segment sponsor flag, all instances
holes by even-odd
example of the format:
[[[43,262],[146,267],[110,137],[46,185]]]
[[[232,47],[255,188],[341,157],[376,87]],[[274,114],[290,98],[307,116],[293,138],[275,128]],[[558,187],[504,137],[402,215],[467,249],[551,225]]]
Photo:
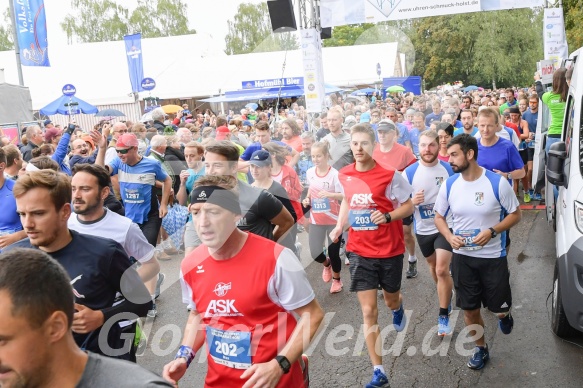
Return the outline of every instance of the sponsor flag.
[[[139,92],[144,91],[141,83],[144,78],[143,64],[141,44],[141,33],[125,36],[124,37],[129,76],[132,87],[132,92]]]
[[[46,18],[44,4],[43,0],[12,0],[14,7],[14,19],[15,23],[14,27],[17,34],[18,44],[20,48],[20,58],[22,66],[50,66],[48,55],[48,46]]]

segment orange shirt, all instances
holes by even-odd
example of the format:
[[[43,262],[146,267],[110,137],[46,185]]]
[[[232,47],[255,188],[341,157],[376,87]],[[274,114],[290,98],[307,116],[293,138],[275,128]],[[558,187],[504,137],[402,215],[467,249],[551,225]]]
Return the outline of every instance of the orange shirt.
[[[410,147],[404,146],[395,142],[393,146],[389,152],[384,152],[380,151],[380,144],[376,145],[373,152],[373,159],[385,169],[403,171],[407,167],[417,161]]]

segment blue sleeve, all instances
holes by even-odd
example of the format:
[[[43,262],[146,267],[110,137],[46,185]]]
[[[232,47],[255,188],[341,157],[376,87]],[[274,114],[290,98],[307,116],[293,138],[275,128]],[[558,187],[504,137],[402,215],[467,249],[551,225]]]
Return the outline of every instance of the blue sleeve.
[[[260,149],[261,148],[257,148],[257,143],[252,143],[252,144],[247,147],[247,148],[240,157],[241,159],[245,161],[249,161],[253,153],[254,152]]]
[[[404,126],[401,126],[398,128],[403,142],[410,141],[410,138],[408,129]]]
[[[61,165],[63,161],[67,154],[68,147],[70,139],[70,133],[66,132],[62,135],[62,136],[53,155],[50,157],[55,161],[60,165]]]
[[[120,161],[119,157],[116,156],[110,163],[109,165],[111,168],[111,175],[113,176],[118,174],[118,172],[120,165],[121,161]]]
[[[515,146],[511,144],[512,145],[507,147],[509,167],[509,172],[520,169],[524,169],[524,163],[518,151]]]

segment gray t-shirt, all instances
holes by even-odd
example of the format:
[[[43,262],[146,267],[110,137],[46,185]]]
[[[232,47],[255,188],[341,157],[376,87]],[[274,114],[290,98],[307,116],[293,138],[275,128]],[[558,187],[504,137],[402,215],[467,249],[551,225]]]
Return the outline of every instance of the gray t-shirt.
[[[336,137],[331,132],[322,139],[330,144],[330,154],[332,161],[332,165],[335,169],[339,171],[344,167],[350,164],[354,163],[353,155],[350,147],[351,135],[343,130],[340,135]]]
[[[172,387],[171,384],[155,374],[143,368],[136,364],[124,360],[114,359],[87,352],[89,357],[83,374],[76,388],[110,388],[114,387],[119,388],[148,387]]]

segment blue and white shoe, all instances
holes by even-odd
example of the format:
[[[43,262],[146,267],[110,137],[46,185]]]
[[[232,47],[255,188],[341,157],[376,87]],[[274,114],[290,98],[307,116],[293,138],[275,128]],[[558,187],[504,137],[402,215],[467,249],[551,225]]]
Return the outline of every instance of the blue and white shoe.
[[[393,311],[393,323],[394,327],[397,332],[401,332],[405,327],[407,322],[407,318],[404,310],[403,305],[402,303],[398,311]]]
[[[440,315],[438,318],[438,336],[446,336],[451,334],[452,330],[449,324],[449,316],[444,316]]]
[[[510,313],[504,318],[499,320],[498,324],[500,329],[503,334],[509,334],[512,332],[514,321],[512,316]]]
[[[388,388],[390,387],[388,377],[378,369],[375,369],[373,375],[372,380],[364,387],[367,388]]]
[[[487,347],[476,347],[474,353],[468,361],[467,366],[471,369],[478,370],[482,369],[485,365],[489,358],[489,352]]]

